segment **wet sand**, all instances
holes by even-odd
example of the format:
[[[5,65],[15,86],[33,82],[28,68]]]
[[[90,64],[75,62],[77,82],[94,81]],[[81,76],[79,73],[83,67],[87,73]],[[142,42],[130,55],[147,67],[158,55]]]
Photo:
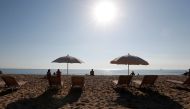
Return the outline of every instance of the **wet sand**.
[[[0,91],[0,109],[184,109],[190,109],[190,87],[183,87],[182,85],[178,85],[165,81],[168,79],[173,79],[183,81],[188,77],[182,76],[159,76],[155,84],[155,88],[148,89],[139,89],[138,85],[132,84],[132,87],[127,87],[123,90],[117,90],[114,85],[112,81],[118,79],[118,76],[85,76],[85,85],[84,90],[71,90],[71,76],[62,76],[63,86],[61,89],[48,89],[48,82],[46,79],[42,79],[43,76],[35,75],[10,75],[15,77],[17,81],[28,81],[21,88],[15,91],[6,91],[1,88]],[[135,76],[132,80],[142,80],[143,76]],[[3,82],[4,81],[0,80],[0,87],[3,87]]]

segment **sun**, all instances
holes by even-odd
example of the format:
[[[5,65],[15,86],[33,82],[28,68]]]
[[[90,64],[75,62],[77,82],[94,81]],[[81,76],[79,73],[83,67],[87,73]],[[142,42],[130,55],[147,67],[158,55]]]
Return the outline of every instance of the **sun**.
[[[117,10],[113,2],[109,1],[102,1],[100,2],[95,5],[94,12],[94,16],[96,21],[100,23],[104,23],[102,24],[113,22],[114,18],[115,19],[117,12]]]

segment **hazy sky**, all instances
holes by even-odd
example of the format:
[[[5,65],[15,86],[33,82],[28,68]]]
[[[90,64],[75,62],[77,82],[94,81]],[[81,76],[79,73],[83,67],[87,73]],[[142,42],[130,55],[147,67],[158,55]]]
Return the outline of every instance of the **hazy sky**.
[[[147,66],[131,66],[131,68],[138,69],[186,69],[190,68],[190,0],[109,0],[114,6],[117,11],[113,20],[108,23],[101,23],[96,20],[94,13],[94,9],[98,4],[104,0],[0,0],[0,68],[66,68],[66,64],[50,63],[57,58],[69,54],[78,58],[79,58],[85,62],[84,64],[72,64],[70,68],[100,69],[104,68],[109,69],[124,69],[128,66],[120,66],[108,63],[113,59],[119,56],[130,54],[138,56],[148,61],[151,65]]]

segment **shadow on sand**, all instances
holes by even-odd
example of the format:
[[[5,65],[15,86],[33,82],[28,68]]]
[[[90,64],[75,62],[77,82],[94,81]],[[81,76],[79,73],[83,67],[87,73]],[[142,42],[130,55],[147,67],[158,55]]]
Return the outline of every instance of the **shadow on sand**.
[[[115,102],[125,107],[136,109],[180,109],[184,108],[178,103],[174,101],[168,97],[164,95],[162,95],[156,91],[154,91],[150,89],[139,89],[140,91],[144,93],[144,94],[139,95],[135,95],[130,91],[125,89],[123,90],[116,90],[119,95],[119,96],[116,100]]]
[[[184,91],[190,92],[190,87],[183,87],[177,86],[179,87],[173,87],[176,89]]]
[[[4,90],[0,92],[0,97],[14,92],[15,91],[17,91],[17,89],[13,90],[9,89],[5,90]]]
[[[78,100],[80,97],[82,93],[82,90],[80,89],[70,89],[69,93],[67,93],[69,94],[63,97],[54,97],[56,96],[53,96],[57,94],[59,90],[57,89],[49,89],[41,95],[36,98],[25,99],[19,100],[15,102],[8,104],[6,109],[57,109],[63,106],[64,105],[72,103],[78,101]]]

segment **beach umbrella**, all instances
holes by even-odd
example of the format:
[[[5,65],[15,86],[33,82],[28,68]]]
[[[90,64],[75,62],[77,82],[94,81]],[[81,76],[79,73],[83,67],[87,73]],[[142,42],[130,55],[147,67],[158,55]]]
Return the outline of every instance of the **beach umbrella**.
[[[128,65],[128,76],[129,74],[129,65],[149,65],[149,63],[148,62],[144,60],[139,57],[128,54],[128,55],[121,56],[114,59],[109,63],[114,64],[121,64]]]
[[[72,56],[67,55],[67,56],[60,57],[53,61],[51,62],[60,63],[67,63],[67,74],[68,76],[68,69],[69,65],[68,64],[71,63],[71,64],[74,63],[83,63],[83,61],[81,61],[81,60],[76,58]]]

